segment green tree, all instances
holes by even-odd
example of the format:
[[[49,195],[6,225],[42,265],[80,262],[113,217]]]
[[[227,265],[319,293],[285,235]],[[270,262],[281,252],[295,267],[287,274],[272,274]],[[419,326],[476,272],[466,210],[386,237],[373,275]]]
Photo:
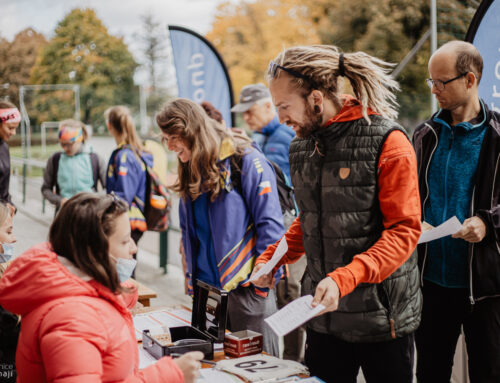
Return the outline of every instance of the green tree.
[[[102,120],[102,113],[108,106],[116,104],[132,104],[136,102],[137,92],[133,82],[133,75],[137,65],[122,38],[110,35],[93,9],[74,9],[60,22],[56,28],[54,36],[40,54],[33,69],[31,78],[34,84],[81,84],[81,116],[83,122],[94,124]],[[56,120],[72,116],[70,101],[71,96],[63,96],[59,93],[52,92],[43,94],[36,98],[39,121]],[[66,103],[61,97],[68,98]]]
[[[221,54],[229,70],[237,98],[242,87],[250,83],[265,82],[265,74],[269,61],[273,58],[285,47],[303,44],[314,44],[320,42],[311,18],[308,7],[301,0],[259,0],[253,1],[243,0],[238,4],[227,2],[220,4],[211,30],[206,37],[211,41]]]
[[[363,51],[392,63],[399,63],[429,28],[429,5],[427,0],[379,0],[371,2],[360,0],[352,0],[348,2],[334,0],[330,0],[330,6],[326,17],[328,21],[323,21],[318,31],[323,43],[336,45],[346,52],[355,51]],[[398,95],[398,99],[400,106],[400,121],[410,129],[420,120],[429,115],[430,111],[430,93],[424,81],[427,76],[427,64],[430,54],[430,47],[428,41],[402,71],[397,79],[400,83],[401,91]]]
[[[27,28],[16,35],[11,43],[4,39],[0,39],[0,98],[6,98],[17,105],[19,105],[19,86],[29,84],[30,74],[34,64],[39,50],[47,44],[45,37],[31,28]]]

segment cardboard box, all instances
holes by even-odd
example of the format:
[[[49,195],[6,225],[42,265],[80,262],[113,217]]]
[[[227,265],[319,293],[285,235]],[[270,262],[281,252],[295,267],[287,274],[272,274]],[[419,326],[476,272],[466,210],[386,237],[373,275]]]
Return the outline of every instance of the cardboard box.
[[[191,351],[200,351],[204,353],[206,359],[213,359],[214,347],[214,343],[222,343],[224,339],[225,333],[227,314],[228,292],[224,290],[220,290],[201,281],[197,280],[195,285],[194,292],[191,326],[173,327],[165,334],[153,334],[147,329],[143,331],[143,348],[157,359],[173,354],[182,354]]]
[[[263,338],[262,334],[249,330],[245,330],[227,334],[226,335],[224,341],[224,351],[226,355],[233,357],[241,357],[251,355],[258,354],[262,352],[263,342]]]

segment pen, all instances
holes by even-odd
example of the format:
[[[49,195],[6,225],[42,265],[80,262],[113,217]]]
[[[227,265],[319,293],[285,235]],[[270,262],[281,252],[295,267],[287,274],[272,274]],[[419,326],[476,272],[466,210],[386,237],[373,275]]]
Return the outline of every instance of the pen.
[[[203,359],[201,359],[200,362],[203,363],[211,365],[216,365],[216,362]],[[169,355],[173,358],[179,357],[183,355],[184,354],[176,353],[172,353]]]

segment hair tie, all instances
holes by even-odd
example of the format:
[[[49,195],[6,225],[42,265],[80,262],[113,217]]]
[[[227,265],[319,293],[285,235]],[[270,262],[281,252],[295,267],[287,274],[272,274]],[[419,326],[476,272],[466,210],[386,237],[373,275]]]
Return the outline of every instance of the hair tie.
[[[344,53],[340,53],[339,62],[339,75],[343,77],[345,76],[344,58]]]

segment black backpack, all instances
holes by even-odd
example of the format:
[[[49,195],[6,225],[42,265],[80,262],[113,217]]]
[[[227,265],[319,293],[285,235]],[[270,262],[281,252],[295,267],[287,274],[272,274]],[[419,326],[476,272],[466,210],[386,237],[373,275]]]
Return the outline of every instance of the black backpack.
[[[279,166],[274,162],[268,159],[267,159],[273,167],[275,172],[278,192],[280,204],[283,216],[283,222],[286,230],[288,228],[298,215],[295,202],[293,187],[287,184],[285,175]],[[233,156],[231,160],[232,167],[231,168],[231,180],[233,187],[241,193],[242,190],[241,185],[241,178],[242,156]]]

